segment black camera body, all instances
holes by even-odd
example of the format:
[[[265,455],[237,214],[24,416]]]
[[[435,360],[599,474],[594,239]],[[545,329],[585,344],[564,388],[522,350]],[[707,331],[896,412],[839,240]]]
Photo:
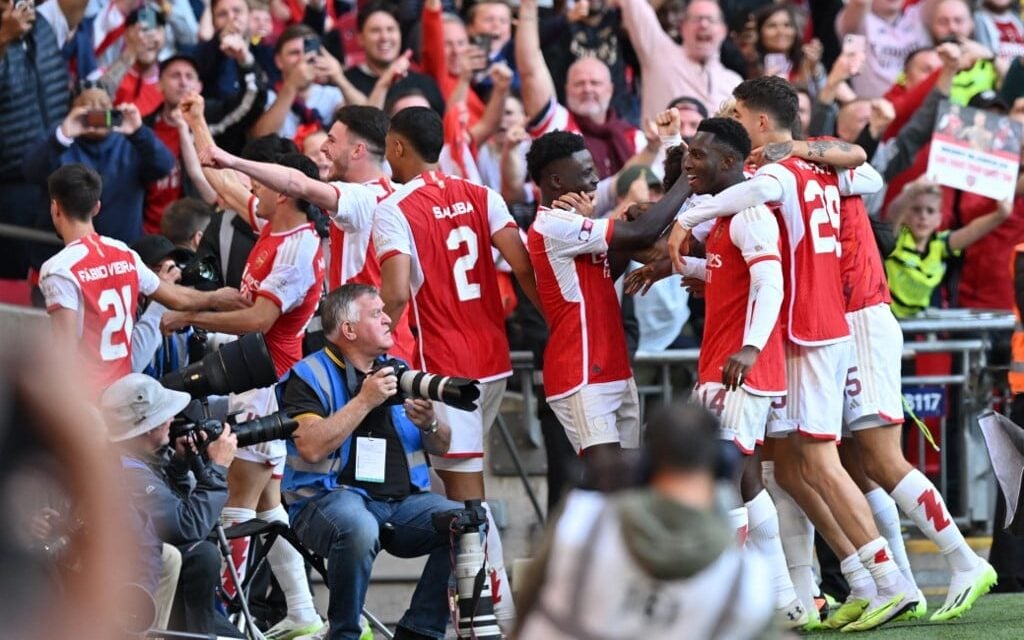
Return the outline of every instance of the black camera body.
[[[238,439],[238,446],[243,447],[273,440],[289,438],[299,424],[282,411],[259,418],[237,424],[232,428]],[[197,449],[201,454],[209,444],[219,438],[224,430],[224,422],[214,418],[204,418],[191,422],[176,419],[171,425],[170,438],[172,442],[183,436],[190,436]],[[199,431],[206,435],[205,440],[199,437]]]
[[[468,532],[481,530],[487,523],[487,512],[478,498],[464,501],[464,508],[432,513],[432,525],[439,534],[457,533],[459,534]]]
[[[401,404],[407,398],[412,397],[438,401],[465,411],[474,411],[477,407],[476,402],[480,397],[479,381],[451,376],[445,376],[414,370],[400,360],[393,358],[386,358],[376,362],[367,375],[371,375],[384,368],[391,367],[398,380],[398,392],[388,400],[387,404]]]

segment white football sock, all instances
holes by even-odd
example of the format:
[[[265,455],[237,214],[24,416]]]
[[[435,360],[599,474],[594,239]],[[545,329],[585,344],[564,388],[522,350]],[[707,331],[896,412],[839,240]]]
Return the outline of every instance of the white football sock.
[[[773,578],[777,606],[786,606],[797,597],[788,569],[779,531],[778,514],[774,503],[766,490],[762,490],[753,499],[746,503],[748,523],[748,532],[747,545],[761,553],[768,561]]]
[[[901,532],[899,514],[895,501],[879,486],[865,494],[880,534],[886,539],[893,554],[893,558],[903,575],[911,582],[916,584],[906,552],[905,543]]]
[[[235,566],[240,582],[244,582],[247,570],[249,545],[250,539],[247,537],[229,539],[228,543],[231,549],[232,560]],[[220,519],[222,526],[226,529],[233,525],[249,521],[257,517],[254,509],[235,507],[225,507],[221,513]],[[222,576],[222,582],[225,590],[230,597],[235,595],[235,586],[231,579],[229,572],[225,566]]]
[[[840,567],[842,572],[850,587],[850,593],[852,597],[860,599],[870,600],[876,596],[876,588],[875,583],[871,575],[865,568],[857,554],[854,553],[841,561]]]
[[[482,503],[487,513],[488,523],[486,539],[486,559],[489,566],[495,615],[501,629],[507,634],[511,633],[515,620],[515,608],[506,570],[504,566],[503,548],[498,530],[487,501]]]
[[[979,558],[967,544],[961,532],[953,521],[943,500],[936,488],[919,470],[913,468],[897,485],[891,494],[894,500],[924,534],[937,545],[954,572],[970,571],[977,566]]]
[[[303,557],[287,540],[277,539],[267,553],[267,560],[285,596],[289,620],[299,624],[307,624],[319,620],[308,584]],[[273,509],[258,513],[256,517],[269,522],[278,522],[288,525],[289,521],[287,513],[281,504]]]
[[[774,475],[774,462],[762,462],[763,483],[768,491],[777,509],[780,537],[794,589],[808,611],[817,610],[814,599],[819,592],[812,568],[813,560],[814,529],[806,515],[792,497],[778,485]]]
[[[740,547],[744,546],[747,540],[749,529],[747,508],[744,506],[728,510],[727,517],[731,528],[734,532],[737,543]]]
[[[907,582],[896,564],[892,559],[892,553],[883,537],[879,537],[858,548],[857,554],[861,562],[871,575],[874,580],[879,595],[894,595]]]

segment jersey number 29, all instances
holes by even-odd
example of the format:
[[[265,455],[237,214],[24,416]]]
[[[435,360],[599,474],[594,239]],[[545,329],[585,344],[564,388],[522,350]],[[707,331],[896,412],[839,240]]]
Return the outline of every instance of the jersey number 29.
[[[822,254],[833,253],[837,256],[841,256],[841,245],[838,239],[840,224],[840,196],[838,188],[833,185],[822,186],[817,180],[809,180],[806,184],[804,191],[804,201],[811,204],[816,202],[821,204],[812,210],[809,217],[809,226],[813,242],[814,252]]]
[[[131,285],[124,285],[120,291],[113,288],[103,290],[98,299],[98,308],[105,314],[110,310],[113,314],[102,328],[100,344],[100,355],[103,361],[117,360],[128,356],[128,345],[131,339],[133,320],[131,316],[133,297]],[[115,342],[117,336],[121,337]]]
[[[453,273],[458,297],[460,301],[469,301],[481,298],[481,287],[479,283],[472,283],[469,279],[469,273],[476,265],[479,255],[477,236],[473,229],[468,226],[460,226],[451,230],[446,240],[447,248],[452,251],[459,251],[460,245],[465,244],[468,252],[456,259],[453,265]]]

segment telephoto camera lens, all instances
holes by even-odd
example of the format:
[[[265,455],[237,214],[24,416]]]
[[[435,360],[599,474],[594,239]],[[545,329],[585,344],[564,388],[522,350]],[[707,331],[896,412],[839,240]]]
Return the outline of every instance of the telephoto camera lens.
[[[199,361],[164,376],[160,379],[161,384],[168,389],[187,392],[194,398],[204,398],[211,395],[226,395],[230,393],[241,393],[253,389],[267,387],[277,382],[276,371],[262,334],[252,332],[241,337],[236,341],[228,343]]]

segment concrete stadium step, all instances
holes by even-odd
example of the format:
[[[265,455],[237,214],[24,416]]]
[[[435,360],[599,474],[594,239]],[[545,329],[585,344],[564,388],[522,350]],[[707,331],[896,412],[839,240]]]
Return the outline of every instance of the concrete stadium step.
[[[935,543],[928,539],[915,537],[906,541],[907,554],[914,574],[919,586],[926,596],[946,596],[951,576],[947,563]],[[987,559],[991,546],[991,537],[967,537],[967,543],[980,556]]]

